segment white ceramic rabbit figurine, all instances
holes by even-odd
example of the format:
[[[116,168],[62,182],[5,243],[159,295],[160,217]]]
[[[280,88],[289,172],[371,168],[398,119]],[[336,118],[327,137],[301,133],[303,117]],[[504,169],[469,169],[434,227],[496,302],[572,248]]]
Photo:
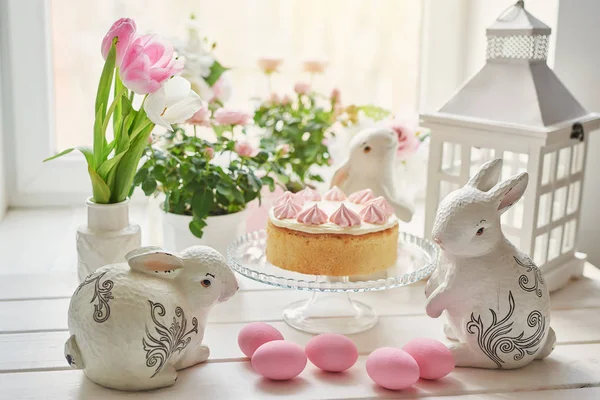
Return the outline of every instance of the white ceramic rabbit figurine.
[[[437,270],[426,285],[426,312],[430,317],[438,318],[445,309],[450,323],[445,328],[446,336],[460,342],[451,347],[457,366],[468,367],[513,369],[521,367],[536,359],[541,359],[549,355],[554,348],[556,337],[550,325],[550,296],[540,271],[528,256],[522,253],[506,239],[501,229],[500,215],[521,198],[527,186],[528,173],[522,173],[498,184],[502,168],[502,159],[495,159],[485,164],[465,186],[449,194],[440,204],[434,225],[432,236],[442,250]]]
[[[126,254],[127,263],[104,266],[86,278],[79,286],[71,299],[68,316],[69,329],[71,336],[65,344],[65,356],[71,367],[84,370],[87,377],[94,382],[107,387],[123,390],[147,390],[173,385],[177,379],[177,370],[206,361],[210,350],[202,344],[208,312],[214,304],[228,299],[237,291],[238,285],[234,274],[229,268],[223,256],[214,249],[204,246],[192,246],[178,255],[171,254],[155,247],[143,247]]]
[[[372,189],[375,196],[383,196],[394,207],[396,215],[405,222],[409,222],[412,218],[414,207],[397,193],[396,188],[395,162],[398,145],[397,136],[391,129],[369,128],[358,133],[349,141],[349,156],[347,160],[335,173],[332,179],[331,187],[338,186],[344,193],[351,193],[368,188]]]

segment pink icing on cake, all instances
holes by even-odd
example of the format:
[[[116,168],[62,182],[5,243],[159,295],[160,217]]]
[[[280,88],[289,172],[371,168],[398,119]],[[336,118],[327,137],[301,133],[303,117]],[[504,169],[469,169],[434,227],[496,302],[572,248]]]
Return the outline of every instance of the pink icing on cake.
[[[311,225],[320,225],[327,222],[327,216],[325,212],[318,208],[317,203],[315,205],[301,212],[297,217],[297,221],[304,224]]]
[[[293,193],[289,191],[285,191],[273,204],[274,207],[278,206],[290,200],[297,204],[301,206],[304,204],[305,200],[304,198]]]
[[[341,201],[346,200],[346,196],[343,191],[336,186],[334,186],[328,191],[324,194],[323,199],[323,200],[332,201]]]
[[[301,206],[297,204],[290,198],[277,206],[273,210],[274,216],[278,219],[286,219],[295,218],[299,214],[301,210]]]
[[[339,226],[344,227],[349,227],[361,224],[361,220],[358,214],[353,211],[349,209],[342,203],[338,209],[332,214],[329,220]]]
[[[372,204],[378,207],[384,211],[388,217],[391,216],[395,213],[395,210],[383,196],[380,196],[366,203],[366,205],[368,205]]]
[[[297,193],[296,192],[296,196],[301,197],[306,201],[320,201],[321,197],[318,192],[308,187],[305,188]]]
[[[365,190],[358,191],[351,194],[348,198],[349,201],[356,204],[364,204],[371,200],[375,198],[375,197],[372,190],[370,189],[363,189]]]
[[[374,204],[370,204],[363,208],[360,212],[360,216],[364,222],[372,224],[379,225],[384,224],[389,219],[384,210]]]

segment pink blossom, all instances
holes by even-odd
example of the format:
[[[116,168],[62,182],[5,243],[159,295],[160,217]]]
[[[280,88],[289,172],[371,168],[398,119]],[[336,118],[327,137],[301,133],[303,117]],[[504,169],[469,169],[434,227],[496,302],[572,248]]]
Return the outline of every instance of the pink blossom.
[[[105,60],[108,54],[114,38],[118,38],[116,46],[116,66],[120,68],[124,54],[132,41],[135,39],[136,25],[132,19],[128,18],[122,18],[113,23],[113,24],[102,40],[101,49],[102,56]]]
[[[295,92],[300,95],[308,95],[311,91],[311,86],[309,83],[299,82],[300,83],[296,83],[294,87]]]
[[[269,101],[270,104],[274,105],[278,105],[281,101],[280,97],[275,93],[271,93],[271,94],[268,101]]]
[[[278,151],[281,152],[282,155],[286,155],[289,154],[290,150],[290,145],[288,144],[282,144],[282,145],[278,147]]]
[[[268,58],[264,57],[266,58],[261,58],[257,60],[258,65],[261,70],[266,74],[270,74],[274,72],[277,72],[279,68],[283,61],[282,59],[278,58]]]
[[[204,150],[205,155],[207,156],[209,160],[213,159],[214,157],[214,149],[211,147],[206,147]]]
[[[288,95],[284,95],[282,99],[281,100],[281,105],[288,105],[292,103],[292,99]]]
[[[330,97],[333,104],[336,105],[341,103],[341,93],[339,89],[340,88],[334,88],[331,92]]]
[[[120,77],[126,87],[138,94],[146,94],[156,92],[164,82],[174,75],[178,75],[183,70],[183,63],[175,58],[172,44],[157,36],[152,34],[141,36],[135,39],[130,45],[125,52],[120,69]]]
[[[310,59],[312,60],[307,60],[303,63],[303,67],[304,71],[313,74],[319,74],[324,73],[325,70],[327,65],[327,62],[322,60],[314,59]]]
[[[213,102],[218,99],[221,103],[225,103],[231,99],[233,93],[233,89],[231,81],[227,72],[224,72],[214,84],[211,88],[213,92],[213,97],[209,102]]]
[[[211,112],[207,107],[203,106],[187,121],[187,122],[191,124],[205,126],[210,126],[210,122]]]
[[[392,124],[391,129],[396,133],[398,140],[398,150],[397,154],[399,158],[404,159],[410,154],[415,152],[418,149],[420,142],[416,134],[416,130],[405,124],[400,123],[396,121]]]
[[[224,108],[221,108],[214,112],[214,117],[217,122],[221,125],[245,125],[249,124],[252,119],[252,115],[246,112],[237,110],[232,110]]]
[[[234,150],[238,155],[243,156],[250,157],[254,156],[257,152],[251,144],[247,142],[236,142],[234,146]]]

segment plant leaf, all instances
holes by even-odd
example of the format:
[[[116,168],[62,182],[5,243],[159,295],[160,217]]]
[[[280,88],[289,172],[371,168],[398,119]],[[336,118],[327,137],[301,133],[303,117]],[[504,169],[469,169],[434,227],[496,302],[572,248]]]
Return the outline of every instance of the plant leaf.
[[[102,118],[103,114],[101,114],[102,110],[100,108],[96,114],[94,125],[93,156],[94,154],[94,165],[100,165],[103,160],[104,146],[105,138],[102,131]]]
[[[122,99],[115,107],[113,117],[113,131],[116,135],[120,128],[120,125],[122,121],[123,116],[127,116],[123,112],[124,107],[123,106],[124,101]],[[119,69],[117,66],[114,76],[114,88],[113,95],[116,96],[124,87],[119,75]],[[126,100],[128,94],[126,90],[123,94],[123,96]]]
[[[357,108],[362,111],[365,115],[367,117],[376,121],[382,120],[390,115],[390,111],[380,107],[373,105],[364,105]]]
[[[114,41],[107,55],[107,56],[101,75],[97,91],[95,107],[96,116],[99,110],[101,115],[105,115],[113,77],[115,68],[116,54],[116,44]]]
[[[192,198],[191,203],[192,210],[195,216],[200,217],[204,217],[209,214],[213,204],[213,193],[208,187],[204,187],[200,190],[195,192]]]
[[[205,78],[205,80],[209,86],[213,86],[224,72],[228,70],[229,69],[223,66],[219,63],[216,59],[210,69],[210,73],[208,77]]]
[[[56,159],[62,156],[70,153],[77,148],[70,148],[65,150],[53,156],[47,158],[42,161],[45,162]]]
[[[194,217],[190,223],[189,228],[192,233],[195,237],[202,238],[203,234],[203,230],[206,225],[207,225],[205,220],[203,217],[202,219]]]
[[[118,165],[119,162],[123,157],[126,153],[126,151],[124,151],[103,162],[97,170],[97,173],[104,179],[106,179],[111,170]]]
[[[95,203],[102,204],[106,204],[110,202],[110,190],[108,186],[104,180],[98,175],[98,173],[91,168],[88,167],[88,172],[90,176],[92,183],[93,199]]]

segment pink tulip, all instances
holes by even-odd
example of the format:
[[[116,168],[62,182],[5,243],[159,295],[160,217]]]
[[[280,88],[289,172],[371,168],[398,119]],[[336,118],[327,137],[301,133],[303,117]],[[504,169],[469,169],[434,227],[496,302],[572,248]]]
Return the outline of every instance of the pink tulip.
[[[396,134],[398,138],[398,150],[397,154],[400,159],[405,159],[409,154],[413,153],[419,148],[420,142],[418,138],[414,129],[406,125],[396,122],[390,127]]]
[[[252,145],[247,142],[236,142],[234,146],[234,150],[238,155],[243,156],[250,157],[254,156],[257,152],[256,149],[254,149]]]
[[[308,95],[311,91],[311,85],[307,83],[299,82],[300,83],[296,83],[296,85],[294,87],[295,92],[300,95]]]
[[[230,110],[225,108],[221,108],[214,112],[214,117],[217,122],[221,125],[247,125],[252,119],[252,115],[243,111],[235,110]]]
[[[211,160],[214,158],[214,149],[211,147],[206,147],[204,150],[204,152],[210,161]]]
[[[309,73],[312,74],[320,74],[324,72],[328,63],[325,61],[315,59],[313,60],[307,60],[303,63],[303,67],[304,71]]]
[[[174,75],[178,75],[183,70],[183,63],[175,58],[172,44],[155,35],[150,34],[138,37],[132,42],[125,52],[120,69],[120,77],[126,87],[138,94],[143,94],[154,93],[161,87],[162,83]]]
[[[210,122],[211,112],[207,107],[204,106],[198,110],[187,122],[191,124],[203,126],[210,126]]]
[[[136,25],[132,19],[128,18],[122,18],[113,23],[113,24],[103,39],[101,46],[101,52],[104,59],[106,59],[114,38],[118,38],[116,46],[116,66],[120,67],[124,55],[131,42],[135,39]]]
[[[279,58],[262,58],[257,61],[257,62],[260,69],[266,74],[270,74],[274,72],[277,72],[280,65],[282,64],[283,60]]]

